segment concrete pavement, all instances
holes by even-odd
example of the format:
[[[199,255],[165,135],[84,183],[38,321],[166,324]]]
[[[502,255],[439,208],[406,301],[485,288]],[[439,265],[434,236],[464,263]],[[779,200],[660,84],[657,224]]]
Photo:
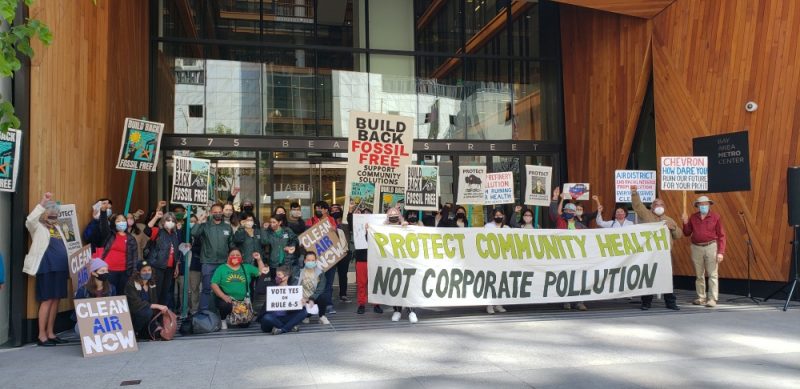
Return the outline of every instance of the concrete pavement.
[[[666,311],[658,303],[652,311],[640,312],[630,301],[616,300],[609,309],[601,306],[587,312],[565,312],[551,307],[540,312],[515,311],[489,316],[475,308],[470,314],[455,312],[422,312],[420,325],[389,322],[389,314],[355,317],[368,324],[360,329],[346,323],[353,315],[331,315],[332,327],[323,328],[313,322],[298,333],[275,336],[249,331],[182,338],[171,342],[143,342],[138,352],[84,360],[77,344],[43,349],[32,345],[14,349],[0,349],[0,388],[39,388],[62,387],[99,388],[119,387],[124,381],[141,381],[134,388],[188,387],[239,388],[293,387],[314,388],[414,388],[464,387],[521,388],[669,388],[673,387],[778,388],[800,388],[800,306],[782,313],[777,301],[759,306],[748,304],[724,304],[715,309],[684,305],[681,312]]]

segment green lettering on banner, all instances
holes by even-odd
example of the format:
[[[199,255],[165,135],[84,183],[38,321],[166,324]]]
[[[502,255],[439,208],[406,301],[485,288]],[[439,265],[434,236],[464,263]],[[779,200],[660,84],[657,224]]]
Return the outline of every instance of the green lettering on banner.
[[[657,250],[668,250],[670,246],[669,237],[667,233],[667,228],[663,228],[658,231],[653,233],[654,240],[656,244]]]
[[[639,233],[645,238],[646,248],[647,251],[652,251],[652,243],[653,233],[650,231],[643,231]]]
[[[525,235],[519,234],[513,234],[514,243],[518,251],[518,256],[514,259],[531,259],[531,248]]]
[[[596,235],[596,239],[600,250],[601,257],[608,257],[613,256],[613,249],[612,244],[607,238],[602,235]]]
[[[431,235],[431,243],[432,255],[434,259],[442,259],[443,257],[441,251],[443,247],[442,236],[438,234]]]
[[[506,254],[510,254],[511,258],[518,258],[518,254],[514,240],[512,234],[497,234],[499,250],[502,255],[503,259],[508,259]]]
[[[384,246],[389,243],[389,240],[387,236],[381,233],[375,233],[373,234],[373,238],[380,252],[380,256],[384,258],[386,258],[386,251]]]
[[[562,254],[566,257],[566,253],[563,249],[564,244],[565,245],[569,252],[569,257],[571,258],[575,258],[575,254],[572,245],[571,241],[573,240],[573,236],[563,236],[562,238],[561,236],[561,241],[562,251],[561,249]]]
[[[558,247],[558,243],[553,241],[556,236],[551,236],[539,235],[539,242],[543,250],[546,254],[548,258],[553,259],[551,258],[560,259]]]
[[[587,255],[585,246],[586,244],[586,236],[584,235],[577,235],[575,236],[574,237],[575,241],[577,242],[581,251],[581,257],[585,259]]]
[[[537,238],[540,236],[534,235],[530,235],[528,239],[532,248],[534,257],[540,260],[544,258],[545,257],[545,253],[543,248],[542,248],[540,244],[537,244]]]
[[[626,255],[630,255],[635,253],[637,252],[633,244],[629,235],[627,234],[620,234],[625,252]]]
[[[404,245],[404,239],[402,235],[397,233],[388,234],[392,244],[393,254],[394,258],[407,258],[406,253],[403,247]]]
[[[419,245],[417,237],[417,234],[413,233],[409,233],[403,238],[406,251],[410,258],[416,259],[420,258],[419,253]]]
[[[484,249],[484,247],[481,243],[486,243],[486,237],[484,234],[480,233],[476,235],[476,249],[478,254],[481,258],[486,259],[490,256],[489,255],[488,249]]]

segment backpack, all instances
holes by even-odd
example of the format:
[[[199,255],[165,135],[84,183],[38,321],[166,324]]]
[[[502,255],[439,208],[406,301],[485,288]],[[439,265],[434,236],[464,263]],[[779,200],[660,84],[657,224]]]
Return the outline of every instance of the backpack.
[[[221,329],[221,321],[219,316],[214,312],[207,310],[199,311],[194,314],[191,319],[192,323],[192,332],[195,334],[202,334],[216,332]]]
[[[152,340],[163,340],[168,341],[173,339],[177,330],[177,317],[171,310],[167,310],[158,313],[151,319],[150,332],[150,336]],[[158,322],[159,318],[162,319],[160,323]]]

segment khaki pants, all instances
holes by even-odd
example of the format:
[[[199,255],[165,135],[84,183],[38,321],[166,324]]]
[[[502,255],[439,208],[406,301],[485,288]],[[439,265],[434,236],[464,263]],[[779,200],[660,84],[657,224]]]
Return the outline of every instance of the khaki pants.
[[[189,289],[188,293],[189,309],[189,313],[194,313],[198,310],[200,293],[200,287],[202,276],[200,272],[196,271],[189,271]],[[177,279],[178,291],[177,289],[178,298],[181,302],[178,307],[179,312],[182,308],[183,289],[184,281],[184,276],[179,276]]]
[[[716,260],[717,250],[717,244],[713,243],[706,246],[691,245],[691,255],[695,270],[696,276],[696,280],[695,284],[697,297],[702,299],[718,301],[718,264]],[[708,284],[710,296],[707,297],[705,277],[708,276]]]

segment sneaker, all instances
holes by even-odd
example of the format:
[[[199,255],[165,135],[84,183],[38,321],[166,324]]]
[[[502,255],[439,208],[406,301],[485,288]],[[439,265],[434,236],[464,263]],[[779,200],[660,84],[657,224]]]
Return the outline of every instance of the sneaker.
[[[580,311],[587,311],[587,308],[584,303],[580,302],[576,304],[576,308]]]
[[[363,305],[359,305],[357,309],[357,314],[364,314],[365,312],[365,306]]]
[[[495,308],[496,312],[503,313],[507,312],[507,310],[501,305],[497,305],[493,308]]]
[[[708,307],[712,308],[716,306],[717,304],[718,303],[714,300],[708,300],[705,306]]]
[[[326,308],[326,313],[332,314],[336,314],[337,313],[333,305],[328,305]]]
[[[651,305],[649,304],[642,304],[641,306],[641,310],[645,311],[650,309],[651,307]]]
[[[413,324],[418,322],[418,319],[416,313],[412,311],[413,312],[410,312],[408,316],[409,322]]]
[[[279,335],[283,333],[283,330],[279,328],[275,327],[272,331],[272,335]]]
[[[401,312],[398,312],[396,311],[392,314],[391,321],[396,322],[397,322],[400,320],[401,316]]]
[[[486,307],[486,310],[488,314],[493,314],[495,313],[494,306],[490,305]]]
[[[302,323],[305,324],[310,324],[310,319],[308,316],[302,320]]]
[[[705,305],[706,303],[706,299],[700,298],[698,298],[691,303],[694,305]]]
[[[222,320],[221,323],[221,330],[226,330],[228,329],[227,320]]]
[[[330,323],[326,316],[320,316],[319,319],[319,323],[323,325],[330,325]]]
[[[347,296],[340,296],[340,302],[346,303],[350,303],[353,301]]]
[[[373,312],[378,314],[382,314],[384,312],[381,306],[379,305],[374,305],[373,308]]]
[[[291,330],[293,332],[299,332],[299,330],[300,330],[298,326],[293,326]]]
[[[571,310],[571,304],[569,303],[564,303],[563,305],[563,309],[566,310]]]

